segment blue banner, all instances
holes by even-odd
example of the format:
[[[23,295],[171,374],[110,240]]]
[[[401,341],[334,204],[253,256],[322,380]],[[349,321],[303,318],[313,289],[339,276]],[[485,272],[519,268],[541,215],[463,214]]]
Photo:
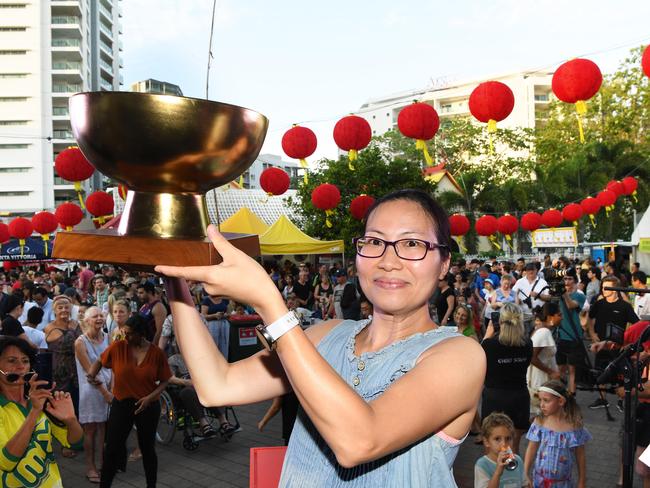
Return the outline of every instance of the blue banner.
[[[53,240],[44,241],[39,237],[31,237],[25,240],[22,256],[20,245],[17,239],[12,239],[1,245],[0,257],[0,261],[47,260],[53,259],[52,254]],[[47,256],[45,246],[47,243]]]

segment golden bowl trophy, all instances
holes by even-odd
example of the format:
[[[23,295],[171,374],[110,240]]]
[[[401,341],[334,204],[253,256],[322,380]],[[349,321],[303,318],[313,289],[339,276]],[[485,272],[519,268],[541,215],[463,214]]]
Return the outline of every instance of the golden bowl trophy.
[[[237,106],[205,100],[164,95],[124,92],[91,92],[72,95],[69,104],[72,129],[80,149],[86,157],[100,172],[125,185],[129,189],[118,229],[58,232],[55,240],[53,256],[57,258],[112,263],[148,269],[158,264],[185,266],[215,264],[222,260],[206,237],[205,229],[209,223],[205,194],[208,190],[233,181],[249,168],[261,150],[268,126],[268,119],[257,112]],[[250,255],[259,255],[259,236],[223,233],[232,243]]]

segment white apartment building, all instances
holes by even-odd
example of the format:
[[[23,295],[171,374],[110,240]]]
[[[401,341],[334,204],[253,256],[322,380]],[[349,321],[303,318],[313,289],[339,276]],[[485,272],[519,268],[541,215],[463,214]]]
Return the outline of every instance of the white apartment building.
[[[468,104],[470,95],[474,88],[484,81],[499,81],[508,85],[513,92],[515,100],[515,106],[509,117],[499,123],[499,127],[506,128],[524,127],[533,128],[543,118],[552,94],[551,87],[552,72],[519,72],[492,77],[461,82],[447,81],[438,82],[432,87],[409,91],[372,99],[363,104],[356,114],[366,119],[371,126],[373,135],[380,135],[391,129],[397,128],[397,118],[401,109],[415,101],[429,103],[434,107],[442,119],[447,117],[470,116]]]
[[[76,199],[72,184],[58,177],[54,171],[54,159],[60,151],[75,144],[71,128],[68,110],[68,100],[73,93],[85,91],[118,91],[122,82],[121,74],[121,7],[118,0],[0,0],[0,212],[30,213],[46,209],[52,209],[60,202]],[[86,185],[89,190],[98,184],[102,176],[98,174]]]

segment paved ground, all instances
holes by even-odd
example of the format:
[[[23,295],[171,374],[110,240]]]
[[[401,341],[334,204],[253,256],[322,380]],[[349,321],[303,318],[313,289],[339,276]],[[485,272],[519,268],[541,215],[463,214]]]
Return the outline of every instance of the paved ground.
[[[176,488],[193,487],[247,487],[249,483],[249,448],[257,446],[272,446],[281,444],[281,421],[279,415],[271,421],[263,433],[258,432],[255,426],[267,407],[268,402],[237,408],[237,414],[243,426],[242,432],[236,434],[232,441],[227,444],[218,438],[202,443],[196,451],[186,451],[182,446],[182,436],[179,431],[170,446],[159,446],[157,450],[159,458],[159,486]],[[610,408],[616,422],[607,422],[603,410],[589,411],[586,406],[594,396],[590,393],[579,393],[578,398],[586,418],[586,425],[595,438],[587,447],[588,488],[613,488],[617,480],[619,451],[618,444],[618,433],[623,416],[614,408]],[[482,455],[482,448],[473,444],[473,438],[469,438],[462,446],[455,465],[455,471],[459,488],[469,488],[473,487],[473,468],[475,460]],[[86,487],[93,486],[85,480],[83,456],[82,452],[76,459],[67,459],[57,456],[65,487]],[[128,472],[118,475],[114,484],[114,488],[145,487],[145,482],[141,462],[129,463]],[[525,442],[522,442],[521,454],[525,453]],[[637,478],[635,486],[642,486]],[[614,399],[610,396],[610,401],[614,407]]]

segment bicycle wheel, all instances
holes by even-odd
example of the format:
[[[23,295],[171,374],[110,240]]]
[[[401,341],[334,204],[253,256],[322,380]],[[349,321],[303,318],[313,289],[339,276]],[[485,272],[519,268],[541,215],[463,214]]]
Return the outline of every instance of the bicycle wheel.
[[[167,445],[173,440],[177,426],[177,417],[171,397],[167,391],[163,391],[160,396],[159,400],[161,408],[160,418],[157,426],[156,439],[160,444]]]

